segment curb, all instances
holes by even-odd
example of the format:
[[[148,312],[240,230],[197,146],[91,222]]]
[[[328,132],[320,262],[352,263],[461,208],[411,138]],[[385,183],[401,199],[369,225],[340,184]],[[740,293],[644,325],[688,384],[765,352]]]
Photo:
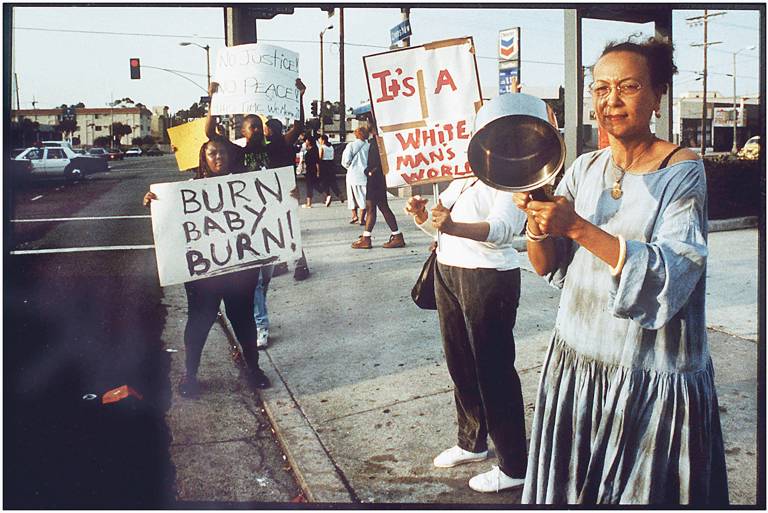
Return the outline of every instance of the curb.
[[[728,231],[754,228],[758,226],[758,218],[755,216],[750,216],[746,217],[717,220],[708,220],[708,232]]]
[[[259,391],[263,407],[277,437],[307,501],[311,503],[346,503],[353,504],[357,502],[341,476],[341,471],[329,456],[327,451],[292,395],[276,366],[266,350],[261,350],[260,366],[270,374],[272,384],[271,388]],[[237,340],[224,310],[220,309],[222,326],[230,340]]]

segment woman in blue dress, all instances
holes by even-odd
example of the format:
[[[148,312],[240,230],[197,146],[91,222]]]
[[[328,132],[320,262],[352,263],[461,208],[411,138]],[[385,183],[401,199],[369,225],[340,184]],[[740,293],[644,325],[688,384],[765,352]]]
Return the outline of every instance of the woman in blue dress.
[[[592,98],[599,125],[608,133],[610,147],[580,156],[567,171],[552,202],[533,201],[527,193],[515,193],[516,204],[527,213],[528,256],[536,271],[562,290],[556,323],[540,381],[532,429],[523,502],[542,504],[630,504],[723,506],[729,501],[721,425],[705,323],[705,293],[707,250],[706,182],[703,162],[692,152],[655,137],[649,128],[651,115],[659,116],[661,98],[676,72],[670,44],[653,38],[643,43],[627,42],[608,45],[593,69]]]

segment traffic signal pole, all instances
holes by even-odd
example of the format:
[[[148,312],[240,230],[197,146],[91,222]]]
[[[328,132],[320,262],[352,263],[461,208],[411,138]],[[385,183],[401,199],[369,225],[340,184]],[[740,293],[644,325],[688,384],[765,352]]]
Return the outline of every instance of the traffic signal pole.
[[[339,27],[340,31],[339,40],[340,77],[339,90],[339,110],[340,114],[339,133],[340,142],[346,142],[346,119],[345,96],[345,70],[344,37],[344,9],[342,6],[339,10]]]

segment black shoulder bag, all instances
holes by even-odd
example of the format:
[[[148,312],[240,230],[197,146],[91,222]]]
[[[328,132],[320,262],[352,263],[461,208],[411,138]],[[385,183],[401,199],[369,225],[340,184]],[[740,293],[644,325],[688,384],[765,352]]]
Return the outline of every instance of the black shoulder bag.
[[[437,310],[434,284],[437,260],[436,259],[437,245],[435,244],[423,267],[411,292],[412,299],[419,308],[427,310]],[[462,190],[456,200],[449,210],[452,211],[459,198],[465,189]],[[472,187],[478,181],[476,179],[467,189]]]

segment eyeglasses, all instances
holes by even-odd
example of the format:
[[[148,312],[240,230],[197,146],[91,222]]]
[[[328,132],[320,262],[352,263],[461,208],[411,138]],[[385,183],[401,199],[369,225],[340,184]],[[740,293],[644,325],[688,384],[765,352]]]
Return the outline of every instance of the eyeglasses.
[[[597,82],[593,83],[588,87],[593,97],[604,98],[610,95],[612,89],[615,88],[620,97],[632,96],[638,93],[642,88],[642,84],[633,80],[628,80],[613,86],[604,82]]]

